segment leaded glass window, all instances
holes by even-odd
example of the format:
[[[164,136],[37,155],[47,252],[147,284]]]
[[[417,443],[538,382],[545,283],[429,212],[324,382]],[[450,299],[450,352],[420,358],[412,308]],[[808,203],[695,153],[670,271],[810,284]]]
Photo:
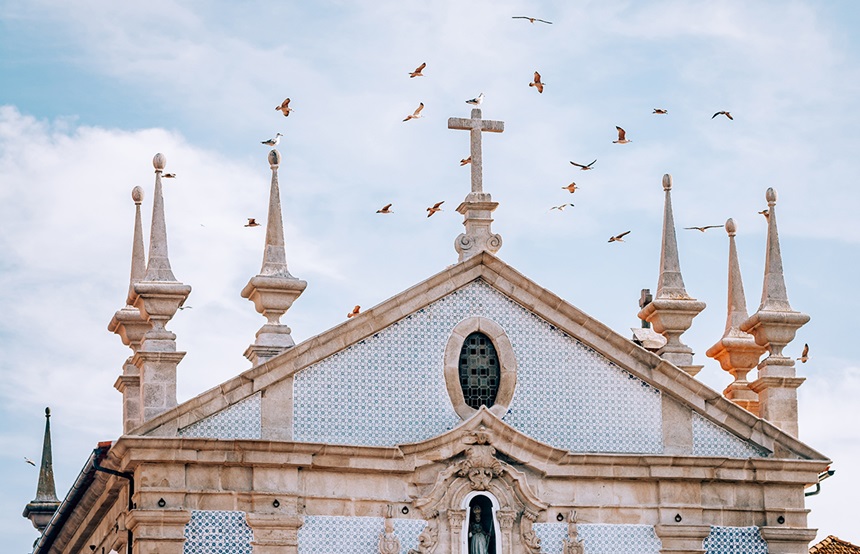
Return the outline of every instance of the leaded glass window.
[[[466,404],[475,409],[480,408],[483,404],[490,408],[494,404],[499,387],[500,371],[497,353],[492,341],[484,334],[477,332],[471,334],[465,339],[460,353],[459,370],[461,388]]]

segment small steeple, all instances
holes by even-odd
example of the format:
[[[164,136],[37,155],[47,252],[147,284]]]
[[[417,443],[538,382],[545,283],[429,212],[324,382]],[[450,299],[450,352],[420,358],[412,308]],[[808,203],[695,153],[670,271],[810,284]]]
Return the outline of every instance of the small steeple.
[[[155,187],[153,201],[153,208],[151,225],[149,254],[144,281],[155,282],[177,282],[169,263],[167,236],[162,185],[162,174],[166,164],[166,157],[158,152],[153,159],[153,164],[155,168]]]
[[[291,306],[294,301],[306,288],[307,282],[296,278],[289,273],[286,258],[282,214],[279,189],[278,170],[281,160],[281,155],[277,150],[273,150],[267,155],[272,173],[263,261],[260,273],[250,279],[241,292],[241,296],[254,302],[256,310],[268,320],[258,331],[254,342],[243,354],[256,366],[295,345],[289,326],[280,324],[280,318]]]
[[[770,187],[765,194],[769,209],[765,271],[761,304],[758,311],[740,325],[740,330],[754,335],[757,344],[767,349],[770,355],[758,364],[758,377],[749,387],[758,394],[760,402],[760,416],[793,436],[798,437],[797,402],[797,389],[805,379],[796,376],[793,358],[783,355],[783,348],[794,339],[797,330],[811,319],[808,315],[791,309],[786,290],[779,241],[775,206],[778,194]]]
[[[691,348],[680,341],[680,336],[691,326],[693,318],[705,308],[706,304],[690,297],[685,289],[680,267],[671,200],[672,176],[667,174],[663,176],[662,182],[665,193],[662,242],[658,285],[655,298],[639,312],[638,317],[652,324],[656,332],[662,334],[667,340],[667,344],[656,353],[660,356],[684,370],[691,375],[695,375],[701,370],[702,366],[693,365],[693,352]]]
[[[706,355],[718,361],[723,369],[734,377],[734,381],[724,391],[725,397],[758,416],[759,409],[758,395],[748,387],[747,374],[757,366],[760,356],[765,352],[765,348],[756,344],[753,336],[740,330],[740,326],[748,319],[746,303],[735,241],[736,225],[732,219],[728,219],[725,225],[729,240],[728,277],[728,307],[725,331],[721,339],[706,351]]]
[[[50,424],[50,408],[45,408],[45,414],[46,420],[39,477],[36,496],[34,500],[27,504],[23,512],[23,517],[30,519],[35,528],[41,533],[47,526],[60,503],[56,495],[52,463],[52,454]]]

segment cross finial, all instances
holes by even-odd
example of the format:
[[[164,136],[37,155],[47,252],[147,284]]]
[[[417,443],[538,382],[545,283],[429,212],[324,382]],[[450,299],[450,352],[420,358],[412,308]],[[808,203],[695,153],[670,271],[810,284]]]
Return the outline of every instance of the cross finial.
[[[471,163],[471,193],[482,193],[482,132],[491,132],[500,133],[504,131],[504,121],[483,120],[481,116],[481,110],[477,108],[471,110],[471,119],[449,117],[448,124],[449,129],[469,130],[471,135],[470,147]]]

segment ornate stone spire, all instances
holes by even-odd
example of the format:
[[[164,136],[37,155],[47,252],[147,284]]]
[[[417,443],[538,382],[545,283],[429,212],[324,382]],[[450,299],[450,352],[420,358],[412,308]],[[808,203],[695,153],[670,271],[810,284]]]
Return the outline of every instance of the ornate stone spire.
[[[758,365],[759,372],[758,377],[749,387],[759,394],[760,416],[793,436],[798,437],[797,404],[797,389],[805,379],[797,377],[793,359],[783,355],[783,348],[794,339],[797,330],[811,319],[808,315],[791,309],[786,290],[779,241],[775,206],[778,196],[772,187],[765,192],[769,208],[767,245],[762,300],[758,311],[740,325],[740,330],[752,334],[758,345],[766,348],[770,355]]]
[[[35,528],[40,532],[44,531],[60,504],[56,495],[52,463],[52,454],[50,424],[50,409],[46,407],[45,412],[46,421],[39,477],[36,496],[34,500],[27,504],[23,512],[23,517],[30,519]]]
[[[481,109],[471,109],[471,119],[449,117],[448,129],[469,130],[471,137],[470,144],[471,168],[471,191],[456,210],[464,216],[465,231],[455,239],[455,249],[459,255],[458,261],[462,261],[486,250],[494,254],[500,249],[502,242],[500,235],[491,233],[492,213],[498,206],[498,202],[493,202],[490,193],[483,193],[482,180],[482,132],[493,132],[500,133],[504,131],[504,122],[481,119]]]
[[[276,149],[269,153],[268,159],[272,173],[263,261],[260,274],[252,277],[242,291],[240,295],[253,301],[257,311],[267,318],[267,322],[257,331],[255,343],[249,346],[244,355],[256,366],[295,345],[288,326],[280,324],[280,318],[291,306],[294,301],[306,288],[307,282],[294,277],[289,273],[286,260],[285,246],[278,178],[278,168],[282,157]]]
[[[732,219],[728,219],[724,227],[729,237],[728,290],[728,309],[725,331],[721,339],[706,351],[706,355],[718,361],[723,369],[734,377],[734,381],[724,391],[725,396],[740,406],[757,415],[759,411],[758,395],[750,389],[747,374],[757,366],[760,356],[765,352],[765,348],[756,344],[753,336],[740,330],[740,326],[748,319],[746,303],[735,241],[736,225]]]
[[[686,292],[681,274],[675,230],[671,199],[672,177],[668,173],[662,177],[665,196],[660,271],[656,297],[639,312],[638,317],[652,324],[655,330],[667,339],[667,344],[656,353],[692,375],[696,375],[703,366],[693,366],[693,352],[691,348],[680,341],[680,336],[691,326],[693,318],[705,308],[706,304],[690,297]]]
[[[134,364],[140,369],[140,392],[143,422],[147,421],[176,405],[176,368],[186,353],[176,351],[175,334],[164,328],[191,292],[191,287],[176,280],[171,269],[168,257],[167,238],[161,178],[166,162],[164,154],[156,154],[153,160],[156,174],[149,256],[144,280],[134,283],[134,291],[139,295],[134,304],[152,326],[146,333],[133,359]]]
[[[116,312],[108,326],[109,331],[118,334],[125,345],[131,347],[132,355],[125,362],[122,373],[113,386],[123,395],[123,432],[126,433],[142,423],[140,407],[140,373],[138,367],[133,364],[133,357],[139,348],[145,333],[151,329],[151,325],[134,304],[139,300],[134,286],[144,278],[146,269],[141,213],[141,205],[144,195],[142,187],[136,186],[132,191],[132,196],[135,206],[135,215],[130,280],[126,306]]]

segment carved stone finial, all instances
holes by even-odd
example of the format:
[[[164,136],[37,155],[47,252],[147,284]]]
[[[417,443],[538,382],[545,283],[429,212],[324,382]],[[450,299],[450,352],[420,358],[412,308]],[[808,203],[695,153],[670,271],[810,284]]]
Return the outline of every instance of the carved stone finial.
[[[50,408],[45,408],[45,418],[46,418],[41,461],[36,497],[24,507],[23,517],[30,519],[34,527],[40,532],[44,531],[60,503],[56,495],[52,463],[52,453],[50,423]]]
[[[400,550],[400,541],[394,533],[393,521],[394,513],[393,505],[386,505],[386,515],[384,519],[384,529],[379,538],[378,546],[379,554],[399,554]]]
[[[152,162],[154,167],[156,171],[164,171],[166,164],[166,159],[165,155],[161,153],[157,153],[153,158]]]
[[[563,542],[563,554],[584,554],[584,546],[583,539],[579,538],[575,510],[571,510],[568,515],[568,533]]]
[[[270,166],[272,169],[276,168],[280,165],[281,161],[281,156],[278,150],[272,149],[268,155],[268,159]]]

